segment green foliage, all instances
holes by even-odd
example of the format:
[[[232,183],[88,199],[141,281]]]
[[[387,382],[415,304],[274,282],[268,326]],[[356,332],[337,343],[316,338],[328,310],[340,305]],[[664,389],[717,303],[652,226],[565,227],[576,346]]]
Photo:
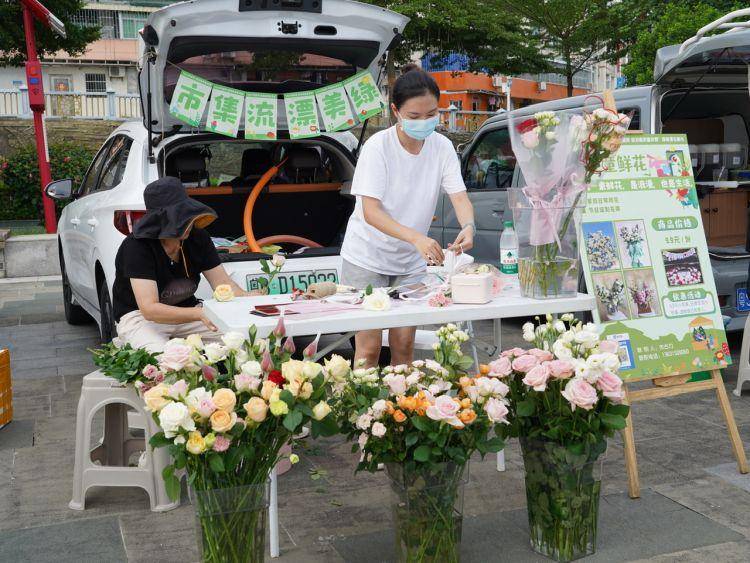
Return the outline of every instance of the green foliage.
[[[69,55],[74,56],[82,54],[88,44],[100,37],[100,30],[96,27],[83,27],[71,23],[71,17],[84,7],[85,3],[81,0],[44,0],[43,4],[59,19],[65,24],[67,38],[61,38],[39,21],[35,21],[35,35],[38,54],[40,58],[51,55],[60,50],[66,51]],[[0,20],[4,25],[0,26],[0,64],[17,66],[22,65],[26,57],[26,52],[23,20],[20,2],[0,2]]]
[[[42,197],[36,149],[32,144],[21,147],[7,157],[0,157],[0,220],[43,219]],[[72,178],[74,187],[79,185],[94,155],[92,151],[72,143],[65,142],[53,144],[49,148],[52,179]]]
[[[106,375],[124,383],[133,384],[138,380],[143,378],[142,373],[143,368],[149,364],[154,365],[158,363],[154,355],[144,349],[134,349],[128,344],[122,347],[117,347],[113,342],[104,345],[99,349],[92,351],[94,364]]]

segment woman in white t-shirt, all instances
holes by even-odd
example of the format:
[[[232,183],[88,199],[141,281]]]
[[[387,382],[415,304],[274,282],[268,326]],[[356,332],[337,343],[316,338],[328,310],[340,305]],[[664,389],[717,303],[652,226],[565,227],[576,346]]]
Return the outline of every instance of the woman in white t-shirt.
[[[341,283],[363,289],[367,287],[392,287],[420,281],[426,271],[426,265],[441,265],[444,258],[441,244],[427,236],[441,190],[448,194],[462,229],[449,248],[461,252],[471,249],[475,232],[473,208],[466,192],[457,155],[450,140],[434,131],[439,121],[438,104],[440,90],[433,78],[415,65],[408,65],[395,83],[391,95],[391,110],[398,120],[396,125],[373,135],[363,146],[353,179],[351,193],[357,197],[355,209],[349,221],[341,252],[343,259]],[[415,327],[389,330],[389,344],[393,365],[412,362]],[[364,359],[368,366],[377,365],[383,335],[379,329],[357,332],[355,359]]]

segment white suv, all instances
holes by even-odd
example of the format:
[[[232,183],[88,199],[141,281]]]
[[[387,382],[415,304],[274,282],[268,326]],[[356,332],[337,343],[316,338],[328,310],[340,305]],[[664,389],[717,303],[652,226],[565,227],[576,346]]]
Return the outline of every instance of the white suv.
[[[151,14],[142,32],[144,57],[139,79],[144,122],[126,122],[113,132],[96,155],[79,187],[68,180],[53,181],[46,189],[51,198],[73,200],[64,208],[59,223],[59,244],[66,318],[72,325],[96,319],[105,342],[114,334],[111,292],[115,272],[114,259],[120,244],[144,210],[143,191],[146,185],[164,174],[181,178],[190,195],[215,209],[219,218],[207,228],[213,238],[234,240],[245,234],[243,219],[250,193],[262,175],[273,166],[280,165],[280,171],[261,193],[251,208],[253,237],[282,245],[290,261],[273,289],[283,293],[317,280],[338,280],[340,245],[354,202],[347,189],[354,172],[357,139],[349,132],[326,134],[313,139],[289,140],[282,97],[278,99],[279,132],[275,141],[245,141],[242,129],[236,140],[183,124],[169,113],[169,103],[181,68],[215,82],[243,90],[279,93],[310,90],[341,81],[365,68],[377,77],[388,46],[400,35],[408,19],[391,11],[347,0],[195,0],[170,6]],[[257,253],[220,254],[229,274],[241,285],[253,288],[262,274]],[[199,289],[199,298],[211,295],[204,279]]]

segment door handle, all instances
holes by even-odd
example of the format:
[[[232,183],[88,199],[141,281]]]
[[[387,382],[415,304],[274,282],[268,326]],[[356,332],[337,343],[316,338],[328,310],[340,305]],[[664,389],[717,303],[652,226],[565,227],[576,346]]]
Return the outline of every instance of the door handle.
[[[70,220],[70,223],[76,226],[81,224],[81,222],[79,218],[75,217]]]
[[[712,210],[711,211],[715,213],[719,211],[719,209],[717,208],[712,208]]]
[[[87,219],[87,224],[91,226],[92,228],[98,226],[99,222],[97,219],[93,218],[88,220]]]

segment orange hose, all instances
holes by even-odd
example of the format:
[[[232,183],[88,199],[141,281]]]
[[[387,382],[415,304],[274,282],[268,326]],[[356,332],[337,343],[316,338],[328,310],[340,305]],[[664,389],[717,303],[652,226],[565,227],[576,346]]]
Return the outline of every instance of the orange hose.
[[[249,249],[253,252],[261,252],[261,248],[254,237],[252,222],[252,214],[254,206],[262,190],[279,171],[286,160],[285,157],[281,162],[267,170],[259,179],[251,191],[246,202],[243,215],[243,226]]]
[[[276,235],[272,236],[266,237],[256,242],[260,247],[275,244],[284,243],[299,244],[297,245],[313,248],[322,248],[322,245],[306,238],[294,235]]]

